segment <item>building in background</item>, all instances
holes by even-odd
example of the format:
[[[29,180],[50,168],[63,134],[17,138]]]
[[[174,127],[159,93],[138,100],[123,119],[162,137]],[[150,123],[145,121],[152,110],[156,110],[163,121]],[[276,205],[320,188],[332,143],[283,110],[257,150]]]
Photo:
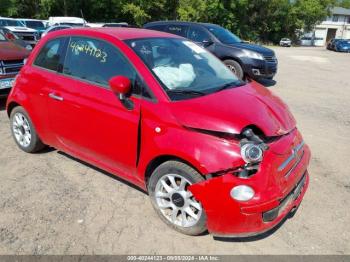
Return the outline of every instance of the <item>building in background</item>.
[[[331,15],[324,21],[316,26],[313,32],[306,33],[301,37],[300,42],[301,45],[309,46],[313,45],[318,46],[324,46],[333,38],[350,39],[350,9],[346,9],[341,7],[334,7],[331,11]]]

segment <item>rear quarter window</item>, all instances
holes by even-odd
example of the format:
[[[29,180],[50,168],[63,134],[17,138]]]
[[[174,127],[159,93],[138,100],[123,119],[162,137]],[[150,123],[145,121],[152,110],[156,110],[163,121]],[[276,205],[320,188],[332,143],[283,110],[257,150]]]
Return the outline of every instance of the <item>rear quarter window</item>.
[[[59,70],[59,68],[62,68],[62,64],[64,57],[63,51],[64,45],[66,38],[58,38],[60,39],[56,39],[48,41],[42,48],[36,58],[33,65],[50,70],[55,71]]]

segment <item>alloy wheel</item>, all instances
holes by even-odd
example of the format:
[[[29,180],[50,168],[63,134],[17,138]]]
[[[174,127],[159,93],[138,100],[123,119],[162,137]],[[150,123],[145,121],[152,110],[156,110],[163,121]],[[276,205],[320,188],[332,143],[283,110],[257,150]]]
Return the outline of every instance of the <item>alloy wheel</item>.
[[[13,120],[12,126],[14,135],[17,142],[23,147],[28,147],[30,144],[32,139],[31,130],[29,123],[27,119],[23,114],[18,112],[14,115]]]
[[[202,208],[201,204],[197,201],[189,190],[187,190],[188,186],[192,184],[185,178],[179,175],[175,174],[167,174],[160,178],[156,185],[155,192],[155,197],[157,205],[164,217],[172,223],[178,226],[185,227],[191,227],[195,225],[200,220],[202,213]]]
[[[231,65],[227,65],[228,68],[236,75],[237,72],[236,71],[235,67]]]

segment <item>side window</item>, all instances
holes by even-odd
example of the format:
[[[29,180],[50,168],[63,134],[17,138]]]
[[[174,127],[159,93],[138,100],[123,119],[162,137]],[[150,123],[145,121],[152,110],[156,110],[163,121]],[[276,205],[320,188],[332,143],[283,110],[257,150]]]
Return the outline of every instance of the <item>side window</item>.
[[[58,66],[62,66],[63,57],[62,48],[64,44],[65,38],[58,38],[60,39],[56,39],[52,40],[45,44],[45,45],[40,51],[33,64],[43,68],[51,70],[56,71],[61,67]]]
[[[170,33],[178,35],[183,37],[187,37],[188,26],[178,25],[170,25],[169,24],[167,32],[168,31]]]
[[[206,40],[210,40],[210,36],[208,32],[207,32],[203,29],[199,27],[195,27],[191,26],[189,30],[188,37],[191,40],[195,42],[202,42]]]
[[[72,37],[67,47],[67,52],[65,62],[63,69],[64,74],[72,76],[104,86],[108,86],[108,80],[114,76],[121,75],[128,77],[134,85],[136,77],[136,72],[126,59],[120,53],[117,48],[103,41],[99,40],[81,37]]]

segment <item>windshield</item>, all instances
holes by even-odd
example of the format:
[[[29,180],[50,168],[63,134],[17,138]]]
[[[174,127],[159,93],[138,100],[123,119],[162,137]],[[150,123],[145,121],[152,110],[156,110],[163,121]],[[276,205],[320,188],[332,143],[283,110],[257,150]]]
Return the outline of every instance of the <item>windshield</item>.
[[[30,28],[37,29],[45,29],[45,27],[43,23],[44,22],[38,21],[26,21],[26,26]]]
[[[240,43],[243,41],[240,38],[228,30],[219,26],[216,26],[206,25],[206,28],[221,42],[225,44],[229,44]]]
[[[0,41],[7,41],[7,40],[4,35],[0,32]]]
[[[224,89],[242,85],[243,82],[237,79],[235,75],[218,59],[204,49],[190,41],[181,39],[165,38],[150,38],[146,39],[130,40],[126,41],[129,45],[144,62],[158,79],[171,100],[179,100],[209,94]]]
[[[4,19],[0,19],[0,26],[16,26],[23,27],[23,24],[16,20]]]

